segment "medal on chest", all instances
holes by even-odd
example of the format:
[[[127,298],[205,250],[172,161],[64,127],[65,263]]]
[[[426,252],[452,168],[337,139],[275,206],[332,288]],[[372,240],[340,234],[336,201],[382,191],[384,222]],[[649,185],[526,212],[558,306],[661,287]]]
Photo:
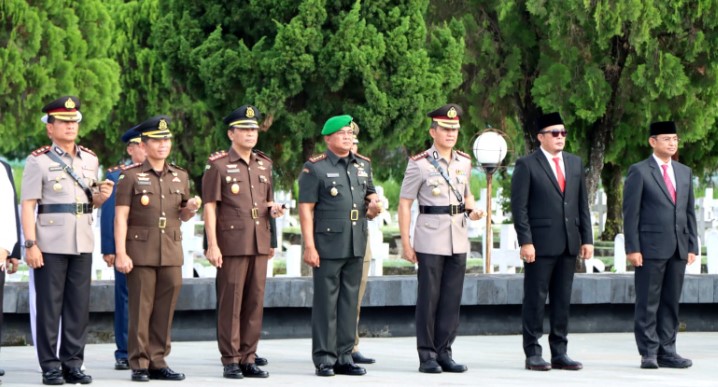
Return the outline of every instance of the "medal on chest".
[[[432,186],[432,190],[431,191],[433,196],[440,196],[441,194],[441,190],[439,186],[439,183],[437,179],[433,179],[429,181],[429,185]]]
[[[149,196],[145,193],[148,191],[144,190],[143,189],[143,194],[140,199],[140,203],[144,206],[148,206],[150,202]]]
[[[332,197],[336,197],[338,194],[338,189],[334,186],[333,185],[330,189],[330,194]],[[336,183],[336,181],[332,181],[332,184],[335,185]]]

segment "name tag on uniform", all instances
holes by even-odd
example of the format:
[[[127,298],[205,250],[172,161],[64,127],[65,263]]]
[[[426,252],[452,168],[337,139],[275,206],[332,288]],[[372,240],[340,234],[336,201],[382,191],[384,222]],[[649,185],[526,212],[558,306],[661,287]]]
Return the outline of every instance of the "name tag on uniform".
[[[143,185],[152,186],[151,181],[147,180],[146,181],[144,180],[140,180],[136,183],[139,185]]]
[[[238,173],[241,171],[238,169],[228,169],[227,172],[230,173]]]
[[[330,178],[334,177],[338,177],[341,175],[338,173],[327,173],[327,177],[331,177]]]
[[[51,166],[49,167],[49,171],[55,172],[56,171],[62,171],[63,169],[62,167],[58,165],[59,166]]]
[[[365,170],[361,169],[357,171],[357,176],[360,177],[368,177],[368,175]]]

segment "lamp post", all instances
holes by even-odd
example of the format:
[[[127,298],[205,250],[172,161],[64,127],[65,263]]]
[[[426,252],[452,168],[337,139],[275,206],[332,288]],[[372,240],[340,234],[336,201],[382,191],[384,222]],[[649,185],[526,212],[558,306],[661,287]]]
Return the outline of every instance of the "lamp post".
[[[507,154],[508,146],[503,134],[493,129],[488,129],[481,133],[476,139],[473,144],[473,152],[479,164],[486,173],[487,183],[486,212],[486,237],[484,242],[486,254],[484,258],[485,262],[485,273],[493,273],[493,268],[491,261],[491,252],[493,245],[491,215],[492,178],[494,173],[500,166]]]

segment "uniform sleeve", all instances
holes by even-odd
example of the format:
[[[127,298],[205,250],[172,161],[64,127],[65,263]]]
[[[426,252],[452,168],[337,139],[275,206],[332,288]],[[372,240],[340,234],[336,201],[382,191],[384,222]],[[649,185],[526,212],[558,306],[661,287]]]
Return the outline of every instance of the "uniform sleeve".
[[[180,208],[184,208],[191,197],[190,184],[190,178],[188,173],[184,171],[184,178],[185,182],[184,187],[181,204],[180,203]]]
[[[273,189],[274,185],[273,180],[273,169],[272,165],[270,165],[268,174],[269,186],[267,190],[267,194],[266,201],[270,202],[274,200],[274,194]]]
[[[641,200],[643,193],[643,180],[638,167],[634,164],[629,168],[627,176],[624,183],[623,211],[625,246],[625,251],[627,254],[640,252],[639,221],[641,204]]]
[[[29,156],[26,161],[26,164],[23,172],[22,185],[22,200],[38,200],[42,198],[42,188],[43,172],[38,163],[38,158],[43,156]]]
[[[417,198],[422,182],[421,170],[415,161],[410,159],[407,166],[401,188],[400,194],[400,198],[409,199],[413,200]]]
[[[299,186],[299,203],[314,203],[318,202],[319,185],[320,183],[313,165],[307,162],[304,166],[298,180]]]
[[[511,210],[518,241],[521,246],[533,243],[531,230],[529,220],[529,206],[530,186],[531,178],[529,169],[524,158],[519,158],[516,163],[511,181]]]
[[[219,168],[211,163],[208,163],[208,169],[206,169],[202,178],[202,199],[204,203],[209,203],[221,201],[221,178]]]
[[[375,194],[376,192],[375,185],[374,187],[373,180],[373,172],[371,166],[371,164],[368,164],[369,169],[367,181],[367,186],[366,195]]]
[[[115,195],[115,206],[131,206],[133,183],[132,179],[124,171],[120,176],[118,182],[116,186]]]
[[[100,223],[101,233],[101,254],[115,254],[114,231],[115,207],[115,200],[117,188],[117,184],[113,188],[113,192],[109,198],[102,204],[101,209]],[[111,172],[107,174],[106,178],[116,183],[117,183],[118,175],[119,171],[117,172]]]

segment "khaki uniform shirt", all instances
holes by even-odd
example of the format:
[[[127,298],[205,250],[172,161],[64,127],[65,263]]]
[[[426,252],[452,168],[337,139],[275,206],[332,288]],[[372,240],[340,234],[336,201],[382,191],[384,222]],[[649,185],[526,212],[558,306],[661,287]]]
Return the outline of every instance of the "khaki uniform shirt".
[[[27,158],[22,181],[22,200],[37,200],[38,205],[49,204],[64,204],[89,203],[87,196],[83,190],[72,177],[64,171],[61,165],[50,158],[46,153],[53,152],[60,157],[63,162],[73,169],[77,176],[83,179],[87,186],[91,187],[98,177],[99,162],[95,154],[85,147],[75,145],[74,156],[65,152],[54,143],[50,146],[42,147],[35,151]],[[41,251],[47,253],[75,255],[82,253],[91,253],[94,248],[94,239],[92,227],[93,221],[93,214],[51,213],[37,214],[36,227],[36,243]]]
[[[116,206],[130,206],[126,239],[126,251],[135,266],[182,266],[183,256],[180,211],[186,204],[190,197],[189,188],[189,176],[185,170],[168,163],[160,173],[154,171],[148,160],[141,164],[134,164],[126,168],[120,176],[116,192]]]
[[[468,253],[469,249],[467,219],[463,213],[453,215],[445,214],[419,214],[415,224],[413,244],[414,250],[421,253],[447,256],[454,254]],[[400,193],[401,198],[417,200],[420,206],[444,206],[460,204],[444,178],[426,157],[439,157],[436,149],[433,145],[430,149],[410,158],[408,163]],[[453,186],[464,198],[464,204],[467,197],[471,196],[469,181],[471,170],[471,157],[462,152],[453,151],[450,161],[441,157],[437,160],[442,169],[447,173]]]
[[[272,163],[268,156],[258,151],[253,151],[248,164],[231,148],[228,152],[224,151],[216,153],[209,158],[202,181],[202,196],[205,203],[216,202],[216,233],[218,246],[223,256],[241,256],[268,255],[270,247],[270,213],[267,203],[273,201]]]
[[[304,166],[299,178],[299,203],[316,203],[314,210],[314,235],[316,248],[321,259],[336,259],[365,256],[368,232],[366,196],[376,192],[373,184],[370,159],[358,154],[350,153],[348,157],[342,159],[327,149],[325,153],[311,158]]]

